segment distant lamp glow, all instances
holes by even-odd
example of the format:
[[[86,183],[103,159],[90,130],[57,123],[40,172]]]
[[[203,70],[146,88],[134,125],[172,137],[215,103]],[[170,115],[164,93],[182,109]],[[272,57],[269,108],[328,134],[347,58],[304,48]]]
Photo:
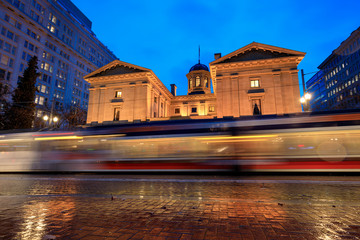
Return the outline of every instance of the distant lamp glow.
[[[303,107],[303,109],[306,113],[307,112],[310,110],[310,104],[311,94],[310,94],[306,92],[303,96],[303,97],[300,98],[300,101]]]
[[[55,116],[53,119],[53,122],[56,122],[54,123],[58,122],[59,118],[58,120],[58,117]]]
[[[49,118],[46,114],[44,117],[43,115],[43,120],[48,121]]]

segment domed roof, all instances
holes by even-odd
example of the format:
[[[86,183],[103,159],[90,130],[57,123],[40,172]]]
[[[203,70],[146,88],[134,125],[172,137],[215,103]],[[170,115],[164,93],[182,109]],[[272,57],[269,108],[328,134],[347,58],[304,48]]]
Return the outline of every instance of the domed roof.
[[[202,64],[199,62],[200,63],[196,64],[190,68],[192,69],[189,70],[189,72],[198,70],[202,70],[209,71],[208,67],[206,65]]]

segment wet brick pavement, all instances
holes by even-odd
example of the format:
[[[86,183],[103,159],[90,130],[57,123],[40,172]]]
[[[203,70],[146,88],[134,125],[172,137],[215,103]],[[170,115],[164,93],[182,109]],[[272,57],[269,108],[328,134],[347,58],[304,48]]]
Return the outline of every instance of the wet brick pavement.
[[[160,176],[142,176],[56,175],[0,175],[0,239],[156,239],[360,239],[360,177],[327,177],[323,178],[305,177],[290,178],[286,177],[222,177]]]

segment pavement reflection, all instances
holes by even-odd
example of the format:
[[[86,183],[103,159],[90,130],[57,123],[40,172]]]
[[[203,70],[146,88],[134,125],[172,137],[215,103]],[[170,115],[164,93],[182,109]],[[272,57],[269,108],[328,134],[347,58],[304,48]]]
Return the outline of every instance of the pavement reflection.
[[[75,175],[0,175],[0,239],[165,239],[339,239],[360,237],[360,203],[358,199],[360,192],[360,177],[263,177],[175,176]]]

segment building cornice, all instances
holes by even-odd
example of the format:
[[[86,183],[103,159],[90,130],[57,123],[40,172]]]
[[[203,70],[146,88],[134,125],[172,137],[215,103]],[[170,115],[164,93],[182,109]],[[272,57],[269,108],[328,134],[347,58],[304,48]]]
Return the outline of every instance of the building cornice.
[[[298,51],[288,49],[274,46],[270,45],[263,44],[255,42],[253,42],[241,48],[222,57],[214,61],[209,64],[210,66],[213,65],[221,63],[221,62],[240,54],[253,49],[259,50],[264,50],[289,54],[297,56],[302,56],[303,58],[306,54],[306,53]]]
[[[142,67],[132,64],[123,61],[117,60],[115,60],[111,62],[96,70],[85,76],[84,75],[84,79],[90,82],[91,82],[91,78],[100,78],[97,76],[95,77],[95,75],[119,65],[120,66],[124,66],[129,68],[132,69],[143,70],[141,71],[148,72],[152,70]],[[115,76],[127,75],[125,74],[121,74],[117,75]]]
[[[150,83],[161,91],[164,96],[169,100],[174,96],[170,92],[166,87],[154,73],[152,70],[135,65],[118,60],[115,60],[110,63],[85,76],[84,79],[88,81],[90,84],[97,85],[114,85],[121,84],[128,85],[135,82],[134,87],[137,81],[141,81],[142,85],[146,80],[145,84]],[[109,69],[119,65],[138,70],[142,70],[142,72],[128,73],[114,75],[96,76],[98,74]]]
[[[201,94],[195,95],[197,94],[191,95],[181,95],[173,97],[172,102],[182,101],[186,101],[203,100],[216,100],[216,97],[214,93],[211,93],[207,94]]]

